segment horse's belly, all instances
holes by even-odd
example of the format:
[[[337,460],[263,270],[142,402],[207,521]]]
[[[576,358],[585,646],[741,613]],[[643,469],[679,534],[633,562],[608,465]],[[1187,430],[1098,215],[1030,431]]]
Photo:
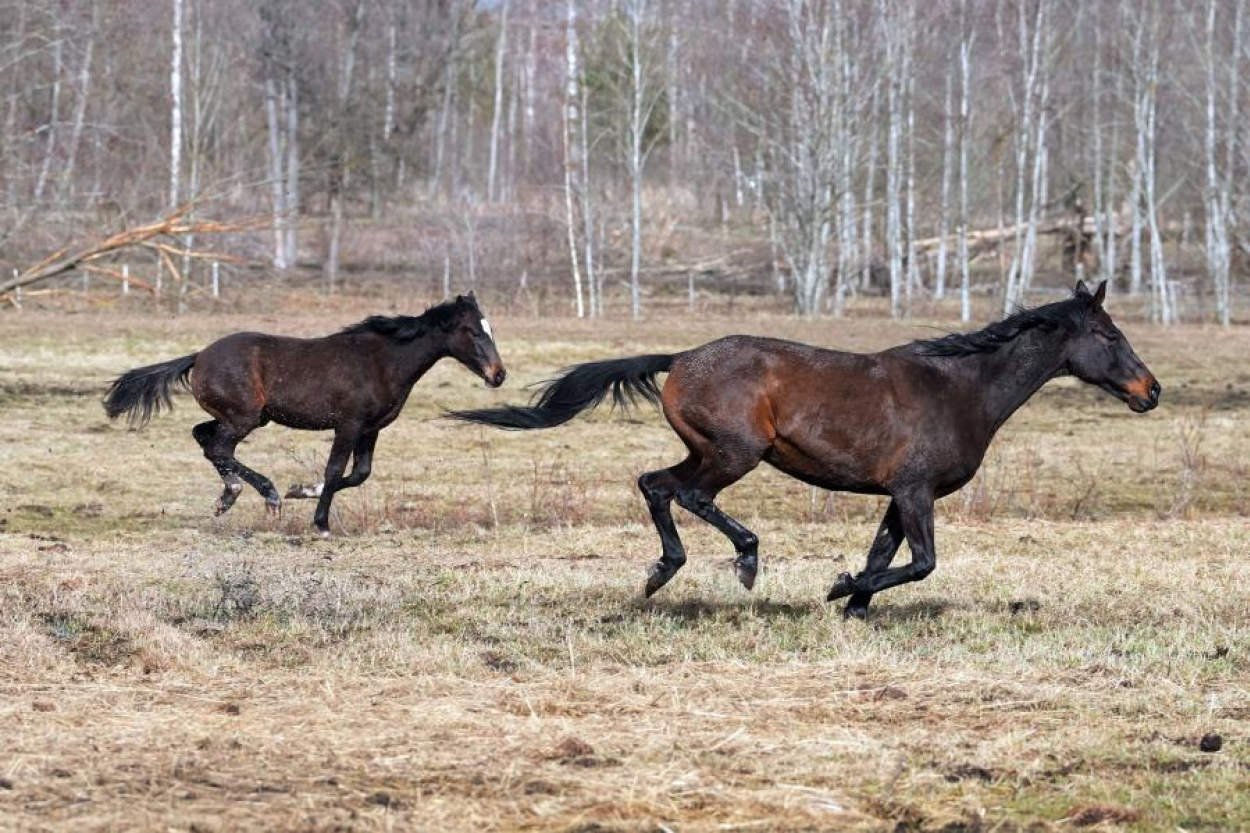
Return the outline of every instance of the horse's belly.
[[[886,494],[884,484],[877,479],[872,472],[865,470],[853,454],[835,449],[824,451],[817,456],[779,437],[764,455],[764,460],[779,470],[806,483],[829,490],[873,494]]]
[[[325,412],[312,412],[289,410],[270,405],[265,408],[264,415],[272,421],[285,427],[304,430],[329,430],[337,427],[338,421],[332,414]]]

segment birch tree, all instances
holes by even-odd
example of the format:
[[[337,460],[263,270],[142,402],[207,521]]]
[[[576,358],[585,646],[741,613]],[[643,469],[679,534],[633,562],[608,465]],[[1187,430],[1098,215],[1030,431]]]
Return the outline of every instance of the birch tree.
[[[273,264],[276,269],[286,270],[295,264],[297,244],[297,213],[299,195],[298,92],[288,8],[283,2],[261,5],[262,31],[262,65],[264,76],[265,109],[268,138],[267,145],[268,179],[270,184],[274,234],[275,238]]]
[[[902,136],[904,121],[904,98],[906,93],[909,58],[910,37],[888,12],[891,7],[883,3],[880,19],[885,46],[887,127],[886,152],[885,241],[889,267],[891,317],[897,318],[901,314],[905,276],[903,250],[904,244],[900,201],[903,181]]]
[[[329,294],[335,293],[339,268],[344,215],[344,202],[349,176],[349,155],[351,151],[351,138],[347,131],[350,123],[349,105],[352,97],[358,46],[363,25],[365,5],[361,0],[355,0],[347,5],[345,18],[346,40],[339,68],[335,104],[337,113],[336,128],[330,137],[333,147],[330,163],[329,195],[331,216],[324,270]],[[288,256],[293,259],[295,253],[289,249]]]
[[[629,90],[627,170],[630,182],[631,204],[630,296],[631,302],[631,316],[636,319],[642,316],[640,279],[643,215],[643,176],[646,163],[656,139],[649,136],[652,120],[662,89],[653,78],[654,72],[647,45],[646,23],[649,15],[649,0],[624,0],[623,9],[627,23]]]
[[[971,321],[970,280],[970,263],[968,247],[968,224],[969,220],[968,189],[969,172],[968,157],[972,123],[970,82],[971,78],[971,55],[975,34],[968,25],[967,10],[967,0],[960,0],[960,41],[959,58],[960,80],[959,141],[959,205],[957,221],[957,242],[960,273],[961,321]]]
[[[839,97],[835,25],[840,22],[834,3],[787,0],[781,4],[782,21],[767,61],[774,71],[765,78],[755,109],[745,114],[744,127],[758,141],[768,144],[772,160],[763,201],[773,220],[778,245],[790,273],[795,308],[800,314],[815,315],[821,310],[828,288],[828,246],[837,204],[838,167],[842,158],[837,143]]]
[[[1020,305],[1031,281],[1037,217],[1043,198],[1041,191],[1044,169],[1045,145],[1049,88],[1049,25],[1047,16],[1049,0],[1037,0],[1034,13],[1030,15],[1025,1],[1018,4],[1017,23],[1017,47],[1021,56],[1021,82],[1017,94],[1018,119],[1014,136],[1016,162],[1014,248],[1003,294],[1003,309],[1005,313]]]
[[[496,183],[500,129],[504,90],[504,69],[506,52],[509,0],[503,0],[500,10],[499,30],[495,54],[494,71],[494,97],[489,149],[487,192],[488,201],[493,202],[497,199]]]
[[[1245,0],[1237,0],[1233,11],[1232,40],[1226,59],[1227,67],[1222,90],[1217,57],[1221,50],[1217,39],[1218,3],[1214,0],[1208,0],[1206,14],[1206,128],[1205,132],[1206,170],[1206,252],[1207,270],[1214,290],[1217,320],[1226,328],[1231,322],[1231,227],[1235,221],[1232,202],[1237,151],[1239,99]],[[1222,109],[1225,115],[1223,134],[1225,154],[1221,164],[1218,148],[1221,125],[1219,114]]]
[[[183,22],[184,0],[172,0],[173,6],[172,41],[172,51],[170,64],[171,118],[170,147],[169,195],[168,203],[171,210],[177,206],[180,198],[181,159],[183,139],[182,135],[183,97],[182,71],[183,57]]]
[[[49,117],[44,129],[46,140],[42,162],[34,190],[34,201],[39,202],[43,197],[57,149],[58,128],[60,120],[64,45],[64,35],[59,14],[56,15],[52,46],[53,58],[53,66],[50,96]]]
[[[563,126],[565,219],[577,317],[585,317],[585,305],[582,283],[575,213],[576,179],[580,174],[576,155],[579,149],[576,132],[582,129],[579,111],[579,91],[578,48],[575,0],[568,0],[565,27],[565,91],[563,103]]]
[[[1160,29],[1162,23],[1158,5],[1152,4],[1147,8],[1137,7],[1132,46],[1133,106],[1135,142],[1133,199],[1132,282],[1134,288],[1141,287],[1143,266],[1142,235],[1149,234],[1151,302],[1150,307],[1152,321],[1164,324],[1174,323],[1174,312],[1168,287],[1161,232],[1159,227],[1156,188],[1157,93],[1158,89],[1161,46]]]
[[[945,89],[943,101],[943,155],[938,230],[939,239],[933,289],[934,298],[940,300],[944,298],[946,289],[947,241],[949,229],[951,185],[954,151],[954,117],[952,106],[953,70],[948,69],[945,76]]]
[[[78,155],[82,142],[87,108],[91,93],[91,85],[94,53],[99,25],[99,0],[92,0],[90,8],[90,20],[85,32],[85,42],[79,70],[75,104],[66,159],[61,175],[61,195],[68,195],[73,191]]]

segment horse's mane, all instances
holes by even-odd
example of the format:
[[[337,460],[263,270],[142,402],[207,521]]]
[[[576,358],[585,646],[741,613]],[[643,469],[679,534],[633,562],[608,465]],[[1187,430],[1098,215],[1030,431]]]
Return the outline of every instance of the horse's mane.
[[[419,316],[398,315],[394,316],[373,315],[340,331],[345,335],[372,333],[400,343],[407,343],[422,337],[434,329],[448,330],[457,319],[464,307],[464,301],[457,300],[445,302],[429,308]]]
[[[968,333],[951,333],[935,339],[913,341],[909,346],[920,355],[955,357],[993,352],[1028,331],[1040,328],[1046,329],[1063,328],[1071,332],[1081,328],[1090,309],[1090,300],[1088,296],[1075,295],[1069,299],[1030,309],[1020,309],[1011,315],[980,330]]]

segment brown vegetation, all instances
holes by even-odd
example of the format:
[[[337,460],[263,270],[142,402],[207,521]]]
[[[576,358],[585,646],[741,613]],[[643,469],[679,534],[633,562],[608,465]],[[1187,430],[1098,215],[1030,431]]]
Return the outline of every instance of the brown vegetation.
[[[597,416],[532,436],[491,434],[434,420],[442,407],[491,404],[571,361],[677,348],[670,318],[628,323],[491,316],[512,378],[494,393],[457,366],[439,366],[419,386],[405,414],[383,437],[373,480],[336,503],[338,537],[323,543],[310,534],[311,507],[293,502],[277,522],[250,491],[224,520],[210,517],[219,482],[187,433],[200,416],[189,398],[140,434],[107,424],[97,402],[105,382],[122,369],[187,352],[238,328],[317,334],[354,321],[367,307],[348,298],[335,311],[181,317],[61,311],[7,316],[0,381],[0,720],[0,819],[17,828],[348,829],[1056,829],[1080,825],[1233,830],[1250,820],[1245,647],[1250,644],[1245,476],[1250,387],[1247,333],[1123,325],[1166,388],[1162,407],[1146,418],[1073,381],[1054,382],[1005,427],[977,481],[939,506],[937,573],[883,598],[865,627],[820,601],[836,572],[860,565],[880,509],[875,499],[823,495],[766,470],[726,493],[725,505],[760,533],[762,570],[753,595],[733,579],[729,544],[696,520],[678,517],[692,560],[667,589],[647,603],[640,599],[644,569],[659,552],[633,478],[680,453],[657,415]],[[865,350],[931,332],[863,316],[836,323],[743,313],[685,321],[691,343],[729,331],[770,333]],[[314,479],[329,447],[325,436],[266,428],[241,447],[239,457],[282,484]],[[1220,751],[1202,752],[1203,736],[1219,734]]]

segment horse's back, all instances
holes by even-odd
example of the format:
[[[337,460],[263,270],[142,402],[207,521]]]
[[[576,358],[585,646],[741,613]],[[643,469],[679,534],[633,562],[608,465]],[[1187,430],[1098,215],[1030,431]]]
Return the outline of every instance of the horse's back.
[[[866,354],[837,351],[779,339],[732,335],[675,357],[663,394],[664,413],[679,435],[691,432],[721,447],[740,445],[756,449],[768,462],[801,479],[829,487],[865,491],[881,491],[905,456],[916,417],[910,393],[916,388],[915,375],[925,370],[891,353]]]

